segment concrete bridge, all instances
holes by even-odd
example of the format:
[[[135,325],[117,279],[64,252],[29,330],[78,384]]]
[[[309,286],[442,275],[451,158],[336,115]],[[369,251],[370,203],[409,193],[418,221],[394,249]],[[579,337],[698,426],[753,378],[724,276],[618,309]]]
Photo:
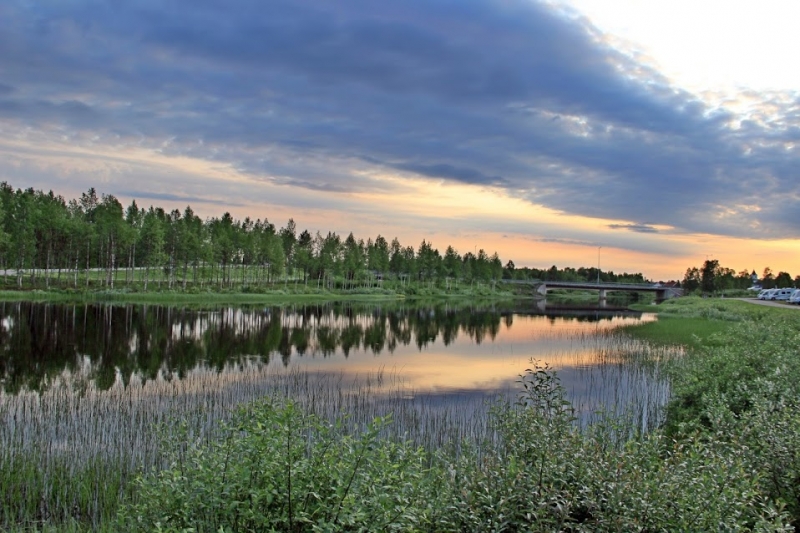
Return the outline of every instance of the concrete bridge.
[[[597,290],[599,293],[599,302],[605,302],[607,298],[607,293],[611,291],[638,292],[650,292],[655,293],[656,302],[661,302],[667,299],[682,295],[682,288],[666,287],[658,283],[652,284],[648,283],[642,284],[631,283],[581,282],[546,281],[536,280],[504,280],[505,283],[530,285],[535,288],[536,292],[546,297],[548,289],[556,289]]]

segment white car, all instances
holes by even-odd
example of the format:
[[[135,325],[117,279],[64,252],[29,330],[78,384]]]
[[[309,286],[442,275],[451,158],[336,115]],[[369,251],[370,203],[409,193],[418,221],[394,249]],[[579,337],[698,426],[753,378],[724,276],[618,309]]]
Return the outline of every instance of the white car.
[[[776,289],[774,293],[770,295],[770,300],[783,301],[788,301],[794,290],[793,288],[782,288],[780,289]]]
[[[772,289],[761,289],[757,295],[757,298],[761,300],[767,299],[766,298],[766,294]]]
[[[800,289],[795,289],[792,293],[788,301],[791,304],[796,304],[800,305]]]
[[[767,289],[758,294],[760,295],[757,297],[762,300],[770,300],[772,296],[777,290],[778,289]]]

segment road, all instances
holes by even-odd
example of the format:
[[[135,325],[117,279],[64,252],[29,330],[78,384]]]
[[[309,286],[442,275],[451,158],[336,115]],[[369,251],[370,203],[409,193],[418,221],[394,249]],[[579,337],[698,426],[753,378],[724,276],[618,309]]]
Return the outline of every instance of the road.
[[[739,300],[748,302],[760,305],[785,308],[794,309],[800,310],[800,305],[794,305],[786,303],[781,301],[761,300],[750,298],[736,298]]]

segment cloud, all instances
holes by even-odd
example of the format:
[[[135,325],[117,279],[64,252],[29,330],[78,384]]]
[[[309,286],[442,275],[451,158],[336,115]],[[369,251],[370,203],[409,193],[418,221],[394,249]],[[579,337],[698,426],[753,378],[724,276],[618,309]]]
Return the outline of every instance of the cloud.
[[[603,36],[585,20],[546,3],[524,0],[411,0],[398,5],[362,0],[331,2],[320,0],[238,0],[228,3],[182,0],[166,3],[154,0],[107,5],[86,1],[36,5],[20,0],[11,0],[0,7],[0,129],[5,135],[34,129],[55,139],[74,138],[103,145],[108,152],[137,146],[173,158],[188,157],[230,166],[250,178],[290,189],[328,194],[333,206],[341,195],[391,190],[395,186],[375,176],[411,177],[504,188],[509,194],[561,212],[617,221],[607,227],[651,234],[661,225],[688,232],[769,238],[798,238],[797,210],[786,206],[785,198],[800,195],[796,141],[800,126],[798,98],[782,93],[746,93],[747,110],[738,114],[674,87],[654,69],[611,47]],[[166,198],[161,184],[152,184],[151,198]],[[202,187],[212,195],[213,184],[206,180]],[[221,198],[227,185],[218,184],[216,194]],[[314,206],[325,204],[315,195]]]
[[[187,204],[198,203],[211,203],[215,201],[207,198],[166,193],[153,192],[145,190],[121,189],[118,194],[139,199],[156,200],[174,202],[186,202]],[[232,202],[226,202],[226,205],[241,207],[246,204]]]
[[[608,227],[615,230],[620,229],[628,230],[633,232],[642,233],[657,233],[660,231],[658,229],[652,226],[644,224],[609,224]]]
[[[465,168],[445,163],[431,164],[407,163],[395,165],[396,168],[413,172],[427,177],[450,179],[464,183],[472,184],[493,185],[503,185],[506,181],[500,176],[490,177],[472,168]]]

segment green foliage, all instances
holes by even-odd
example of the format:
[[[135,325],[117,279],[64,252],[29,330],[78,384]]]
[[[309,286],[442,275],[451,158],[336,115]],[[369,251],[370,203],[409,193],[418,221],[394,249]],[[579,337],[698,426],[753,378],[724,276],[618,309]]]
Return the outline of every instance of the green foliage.
[[[715,420],[718,430],[736,436],[748,450],[749,471],[762,473],[758,477],[761,493],[767,495],[775,501],[784,502],[795,526],[800,525],[800,402],[796,396],[782,398],[778,400],[755,399],[752,409],[737,419],[725,416]]]
[[[717,411],[722,407],[732,415],[737,417],[750,410],[758,400],[777,401],[782,399],[800,397],[800,360],[797,356],[797,346],[800,341],[800,323],[796,320],[777,320],[771,323],[759,322],[749,320],[712,337],[713,346],[704,346],[676,363],[673,372],[673,399],[670,404],[668,418],[673,429],[682,424],[700,423],[708,427],[710,421],[709,406],[713,405]]]
[[[697,437],[675,442],[656,432],[641,439],[621,440],[622,428],[611,422],[594,425],[581,432],[572,422],[572,408],[564,399],[564,391],[555,374],[548,367],[535,366],[523,379],[525,390],[518,405],[501,407],[496,412],[498,441],[461,458],[452,468],[455,472],[449,525],[456,531],[685,531],[738,530],[787,531],[780,508],[765,501],[751,478],[746,448]]]
[[[672,397],[668,406],[665,433],[683,442],[700,434],[711,444],[740,450],[740,467],[754,479],[760,498],[785,506],[795,526],[800,524],[800,408],[800,360],[797,348],[800,343],[800,315],[795,309],[778,309],[716,299],[689,299],[683,298],[667,307],[670,316],[683,316],[683,319],[667,318],[664,323],[684,324],[689,320],[707,324],[727,325],[720,330],[698,341],[685,357],[671,362]]]
[[[429,473],[425,456],[422,451],[404,443],[379,439],[379,434],[389,419],[377,419],[357,435],[341,434],[340,426],[325,424],[315,417],[301,412],[291,401],[283,405],[265,401],[240,411],[229,424],[224,425],[221,437],[209,444],[173,442],[169,468],[141,477],[138,481],[138,501],[127,506],[120,513],[120,528],[129,531],[326,531],[408,530],[414,527],[410,510],[423,506],[423,491]]]
[[[523,393],[516,404],[498,403],[492,411],[492,430],[486,438],[430,453],[382,435],[390,420],[379,419],[356,433],[348,433],[341,422],[327,423],[303,412],[293,403],[261,402],[241,411],[212,442],[191,442],[188,435],[173,442],[170,466],[139,478],[136,498],[119,513],[118,528],[130,531],[706,531],[791,531],[779,501],[765,498],[763,492],[776,482],[756,471],[747,440],[697,432],[675,442],[660,432],[629,440],[624,426],[610,419],[580,430],[556,372],[538,363],[521,378]],[[779,463],[782,493],[788,497],[796,490],[789,482],[798,469],[793,439],[764,442]],[[793,424],[797,417],[784,417],[774,423]]]

